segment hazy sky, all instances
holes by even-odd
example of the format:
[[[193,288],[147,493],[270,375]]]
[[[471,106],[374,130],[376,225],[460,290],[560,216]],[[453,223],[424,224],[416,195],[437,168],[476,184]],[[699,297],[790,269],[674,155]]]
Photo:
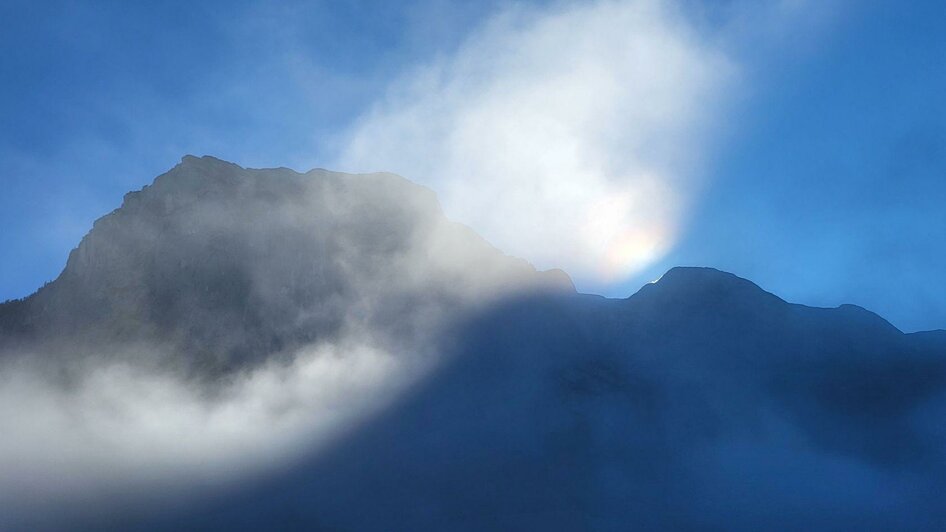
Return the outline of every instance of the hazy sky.
[[[714,266],[747,277],[790,301],[829,306],[851,301],[876,311],[904,330],[946,328],[946,90],[946,8],[940,2],[742,1],[453,2],[162,2],[154,7],[120,2],[7,2],[0,3],[0,299],[23,297],[56,276],[92,221],[120,204],[123,193],[143,186],[189,153],[214,155],[247,166],[394,171],[436,189],[450,215],[471,225],[507,252],[571,272],[582,289],[623,297],[676,264]]]

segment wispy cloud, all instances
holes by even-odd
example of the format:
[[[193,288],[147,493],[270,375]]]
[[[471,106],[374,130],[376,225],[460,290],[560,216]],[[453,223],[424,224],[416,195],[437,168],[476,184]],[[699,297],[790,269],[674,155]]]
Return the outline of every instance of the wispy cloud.
[[[737,71],[734,63],[673,4],[644,0],[560,4],[543,10],[520,8],[503,10],[470,36],[456,52],[410,71],[393,84],[387,96],[352,126],[336,165],[351,170],[391,169],[437,190],[449,215],[474,227],[504,251],[527,258],[542,268],[562,267],[582,280],[593,282],[621,280],[659,258],[673,243],[697,177],[693,169],[703,152],[709,120],[725,101],[724,90]]]

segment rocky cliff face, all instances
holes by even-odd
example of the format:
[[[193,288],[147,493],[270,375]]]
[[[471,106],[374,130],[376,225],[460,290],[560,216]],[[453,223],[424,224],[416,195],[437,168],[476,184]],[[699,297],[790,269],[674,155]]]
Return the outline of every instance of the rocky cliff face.
[[[574,290],[564,273],[538,274],[527,262],[504,255],[465,227],[445,219],[432,192],[391,174],[348,175],[318,169],[302,174],[286,169],[251,170],[209,157],[190,157],[140,191],[127,194],[121,207],[96,221],[91,231],[71,254],[60,277],[24,301],[5,304],[0,312],[0,341],[9,345],[40,344],[55,352],[63,344],[70,353],[103,351],[104,346],[156,345],[178,364],[205,373],[229,372],[316,341],[330,341],[352,328],[363,328],[394,342],[416,337],[443,318],[499,293],[538,288]]]

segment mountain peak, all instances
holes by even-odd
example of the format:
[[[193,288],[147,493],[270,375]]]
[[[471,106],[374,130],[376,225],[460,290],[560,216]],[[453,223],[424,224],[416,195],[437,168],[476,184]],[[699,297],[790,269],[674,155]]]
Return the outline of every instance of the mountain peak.
[[[750,282],[731,273],[709,267],[679,266],[675,266],[670,269],[652,284],[667,284],[701,282]]]
[[[730,273],[707,267],[673,267],[657,280],[646,285],[628,299],[642,308],[661,309],[665,310],[685,308],[692,312],[717,312],[727,309],[755,310],[786,303],[778,297],[764,290],[754,283]]]
[[[450,221],[443,214],[432,191],[393,174],[346,174],[322,170],[302,174],[286,168],[250,169],[212,157],[186,155],[179,164],[139,191],[126,194],[122,206],[97,221],[71,254],[60,277],[25,302],[9,329],[56,331],[46,337],[67,338],[62,344],[153,343],[196,368],[211,368],[207,372],[235,370],[315,341],[330,341],[340,336],[353,323],[371,322],[378,334],[416,326],[402,309],[407,298],[414,309],[447,318],[447,310],[517,290],[575,290],[564,272],[539,273],[526,261],[504,255],[470,229]]]
[[[718,292],[767,293],[755,283],[727,272],[708,267],[689,267],[680,266],[672,268],[655,281],[646,285],[641,291],[651,291],[658,290],[664,293],[684,293],[692,296],[702,292]]]
[[[182,177],[180,176],[203,177],[218,176],[222,174],[232,174],[246,171],[247,169],[237,164],[217,158],[212,156],[206,155],[200,157],[188,154],[183,156],[180,162],[166,173],[156,179],[159,180],[165,176],[169,176]]]
[[[237,164],[214,157],[209,155],[197,156],[190,154],[185,154],[181,159],[179,166],[194,167],[201,166],[223,165],[240,167]]]

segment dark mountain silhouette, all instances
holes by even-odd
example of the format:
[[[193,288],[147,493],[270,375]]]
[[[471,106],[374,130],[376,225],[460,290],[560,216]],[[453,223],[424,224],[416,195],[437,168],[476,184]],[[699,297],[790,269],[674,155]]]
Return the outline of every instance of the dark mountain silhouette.
[[[523,262],[502,255],[466,229],[444,220],[431,193],[391,175],[349,176],[322,171],[246,170],[215,159],[188,159],[98,223],[74,253],[61,277],[32,297],[0,307],[3,336],[8,348],[33,342],[76,343],[156,341],[173,346],[168,361],[214,377],[347,328],[355,308],[358,323],[390,343],[436,342],[443,362],[399,398],[330,446],[236,487],[151,512],[109,513],[107,520],[73,521],[70,525],[126,529],[329,530],[629,530],[672,529],[779,530],[941,529],[946,526],[946,430],[946,331],[905,334],[874,313],[849,304],[827,310],[788,303],[744,279],[709,268],[675,268],[625,300],[576,293],[561,274],[539,274]],[[427,336],[416,333],[431,314],[452,316]],[[462,252],[459,265],[436,255]],[[471,305],[472,294],[493,296]]]
[[[330,452],[322,452],[239,493],[159,520],[157,527],[256,529],[272,525],[289,529],[350,530],[596,530],[677,529],[775,530],[941,529],[946,523],[941,494],[946,486],[946,438],[939,427],[946,412],[946,350],[930,335],[905,335],[876,315],[853,305],[828,310],[790,304],[733,275],[706,268],[676,268],[625,301],[585,295],[536,296],[507,301],[468,322],[453,362]]]

